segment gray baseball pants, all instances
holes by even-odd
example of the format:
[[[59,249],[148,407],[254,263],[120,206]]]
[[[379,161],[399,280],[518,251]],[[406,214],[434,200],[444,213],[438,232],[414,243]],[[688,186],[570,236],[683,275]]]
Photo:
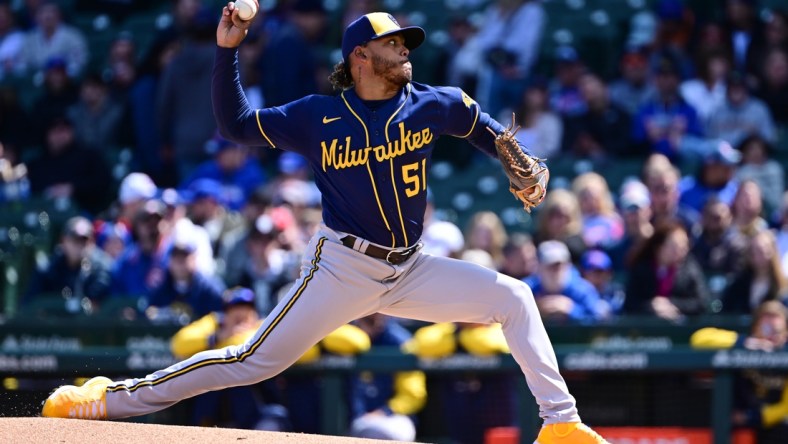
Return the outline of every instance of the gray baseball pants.
[[[140,379],[118,381],[108,387],[106,395],[107,411],[109,419],[141,415],[161,410],[182,400],[210,391],[236,386],[253,384],[273,377],[292,365],[305,351],[338,327],[358,318],[377,312],[389,315],[431,322],[501,323],[512,354],[524,373],[528,385],[540,408],[540,415],[546,424],[580,421],[574,400],[559,372],[556,358],[529,287],[520,281],[472,263],[417,253],[398,266],[367,256],[340,243],[340,234],[324,226],[311,240],[304,253],[300,276],[288,293],[267,317],[261,327],[246,344],[197,353],[190,358]]]

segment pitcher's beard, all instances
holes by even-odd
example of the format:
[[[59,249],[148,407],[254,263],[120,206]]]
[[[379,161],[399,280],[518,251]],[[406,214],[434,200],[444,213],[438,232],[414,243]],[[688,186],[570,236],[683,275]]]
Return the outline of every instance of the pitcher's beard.
[[[398,89],[403,87],[409,83],[412,79],[412,70],[406,70],[402,63],[385,59],[376,55],[372,55],[372,66],[374,75],[381,77],[385,81]]]

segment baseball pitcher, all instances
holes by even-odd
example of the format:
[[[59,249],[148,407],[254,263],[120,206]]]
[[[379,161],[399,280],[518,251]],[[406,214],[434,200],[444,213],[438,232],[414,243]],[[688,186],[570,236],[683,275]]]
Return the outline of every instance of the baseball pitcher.
[[[218,27],[212,94],[214,112],[223,137],[244,145],[263,145],[295,152],[307,158],[322,196],[323,226],[307,246],[299,279],[250,340],[241,345],[206,351],[143,378],[114,381],[99,376],[79,387],[59,387],[45,402],[43,416],[112,419],[148,414],[204,392],[255,383],[272,377],[289,367],[310,347],[339,326],[375,312],[432,322],[501,323],[509,347],[538,403],[544,423],[536,442],[542,444],[565,443],[605,443],[604,439],[580,422],[574,398],[570,396],[529,287],[520,281],[468,262],[424,254],[420,251],[430,158],[437,138],[444,135],[464,138],[477,148],[501,160],[514,194],[528,211],[543,200],[549,175],[543,163],[532,157],[513,139],[514,128],[505,128],[481,110],[475,101],[458,88],[429,86],[411,81],[412,67],[407,55],[425,40],[425,31],[418,27],[401,27],[391,15],[382,12],[363,15],[344,29],[341,61],[329,78],[342,93],[334,96],[311,95],[279,107],[251,109],[239,81],[238,49],[251,23],[240,19],[234,2],[225,6]]]

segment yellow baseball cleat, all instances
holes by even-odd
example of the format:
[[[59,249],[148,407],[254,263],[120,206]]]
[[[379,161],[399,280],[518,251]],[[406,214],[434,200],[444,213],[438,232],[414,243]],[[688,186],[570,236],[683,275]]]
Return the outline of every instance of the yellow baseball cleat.
[[[69,385],[59,387],[46,399],[42,412],[42,416],[47,417],[87,419],[107,419],[106,402],[105,395],[107,386],[113,382],[105,377],[96,377],[89,380],[80,387]]]
[[[581,423],[559,423],[555,424],[549,424],[543,426],[534,444],[610,444],[606,440],[587,426]]]

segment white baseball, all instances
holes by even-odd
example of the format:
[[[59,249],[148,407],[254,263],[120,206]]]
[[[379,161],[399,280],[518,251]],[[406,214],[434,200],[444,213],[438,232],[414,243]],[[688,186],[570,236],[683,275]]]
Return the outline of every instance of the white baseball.
[[[235,0],[235,8],[238,9],[238,17],[242,20],[247,21],[253,19],[256,14],[258,10],[257,5],[254,0]]]

